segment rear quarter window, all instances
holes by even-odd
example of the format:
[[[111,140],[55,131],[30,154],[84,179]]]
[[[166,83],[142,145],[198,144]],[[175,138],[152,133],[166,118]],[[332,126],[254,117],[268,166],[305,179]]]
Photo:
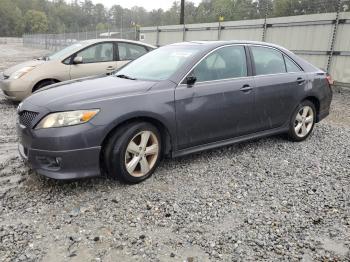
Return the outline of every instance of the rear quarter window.
[[[286,65],[287,72],[291,73],[294,72],[300,72],[302,71],[300,67],[293,61],[288,57],[286,56],[284,56],[285,61]]]

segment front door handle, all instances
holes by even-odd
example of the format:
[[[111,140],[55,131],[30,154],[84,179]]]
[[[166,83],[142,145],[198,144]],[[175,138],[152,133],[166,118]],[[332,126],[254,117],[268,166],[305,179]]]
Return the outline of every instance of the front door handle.
[[[112,73],[116,68],[113,66],[109,66],[106,68],[107,72],[106,75],[111,75]]]
[[[305,79],[301,77],[298,77],[297,79],[297,83],[300,85],[304,83],[305,83]]]
[[[245,85],[239,90],[245,93],[247,93],[251,91],[253,88],[249,85],[247,84]]]

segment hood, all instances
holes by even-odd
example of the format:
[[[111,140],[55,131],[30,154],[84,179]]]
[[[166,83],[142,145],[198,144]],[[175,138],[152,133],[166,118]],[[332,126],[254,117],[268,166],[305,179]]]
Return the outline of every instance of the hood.
[[[37,66],[42,64],[48,61],[42,60],[32,60],[30,61],[24,62],[9,68],[4,71],[4,76],[9,76],[15,72],[25,67],[30,66]]]
[[[156,82],[123,79],[113,76],[102,77],[95,77],[79,79],[52,85],[37,92],[25,99],[24,103],[29,103],[33,105],[44,107],[50,110],[65,110],[68,108],[72,109],[77,108],[81,108],[86,105],[120,97],[148,91]]]

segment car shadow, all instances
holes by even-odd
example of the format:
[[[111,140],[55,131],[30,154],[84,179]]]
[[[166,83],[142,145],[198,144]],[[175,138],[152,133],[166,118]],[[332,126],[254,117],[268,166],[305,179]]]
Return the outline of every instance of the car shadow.
[[[197,163],[204,159],[208,160],[209,159],[224,153],[229,156],[235,157],[251,147],[258,147],[263,145],[267,146],[272,145],[272,141],[275,143],[293,143],[287,140],[285,135],[277,135],[265,138],[260,138],[223,147],[208,150],[173,159],[169,158],[165,158],[161,161],[160,165],[151,178],[139,184],[127,184],[114,179],[108,178],[104,176],[80,179],[66,180],[56,180],[42,176],[29,169],[23,180],[24,185],[29,188],[34,188],[37,190],[46,190],[54,192],[56,189],[63,190],[67,193],[71,191],[75,193],[83,192],[91,190],[99,190],[107,187],[111,189],[118,189],[144,185],[145,186],[151,186],[158,181],[164,181],[164,179],[168,174],[170,172],[175,171],[177,167],[190,164],[194,162]]]

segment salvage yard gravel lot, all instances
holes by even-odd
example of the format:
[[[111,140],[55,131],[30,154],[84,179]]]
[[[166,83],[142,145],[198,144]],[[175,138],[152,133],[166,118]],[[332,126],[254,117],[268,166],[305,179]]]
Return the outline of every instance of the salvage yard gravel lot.
[[[180,158],[164,160],[152,178],[140,184],[128,185],[105,179],[91,179],[72,182],[60,182],[38,176],[23,164],[16,151],[16,104],[6,100],[0,94],[0,261],[229,261],[254,261],[258,260],[273,261],[350,261],[350,92],[344,88],[334,93],[331,116],[316,126],[313,134],[305,142],[293,143],[280,136],[256,140]],[[47,53],[47,51],[29,49],[16,45],[0,45],[0,70],[24,60]]]

